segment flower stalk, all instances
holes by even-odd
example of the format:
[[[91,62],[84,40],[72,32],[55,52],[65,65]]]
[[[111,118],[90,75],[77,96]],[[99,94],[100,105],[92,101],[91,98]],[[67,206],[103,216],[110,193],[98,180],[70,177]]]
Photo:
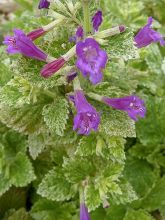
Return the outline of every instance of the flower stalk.
[[[89,4],[89,0],[82,0],[83,7],[84,19],[84,23],[85,35],[87,36],[91,31],[91,24],[90,15]]]

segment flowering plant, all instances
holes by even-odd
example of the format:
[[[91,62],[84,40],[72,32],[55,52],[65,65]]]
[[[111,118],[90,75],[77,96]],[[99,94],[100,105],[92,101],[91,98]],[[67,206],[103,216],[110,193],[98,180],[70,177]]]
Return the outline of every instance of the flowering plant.
[[[147,16],[140,23],[136,22],[132,26],[132,22],[120,15],[120,4],[127,5],[120,0],[117,0],[114,7],[109,1],[40,0],[35,6],[40,14],[39,18],[34,18],[15,27],[14,34],[7,34],[4,39],[2,49],[2,74],[3,78],[0,90],[0,120],[2,127],[1,131],[0,168],[1,181],[0,186],[0,195],[6,199],[10,192],[27,193],[25,197],[26,203],[20,205],[28,210],[19,209],[6,214],[12,219],[18,219],[22,215],[24,219],[45,220],[71,220],[80,218],[80,220],[100,219],[125,220],[133,219],[152,220],[157,211],[163,215],[164,198],[157,199],[161,194],[165,195],[163,187],[165,182],[163,160],[161,153],[164,149],[163,126],[164,111],[156,112],[163,108],[164,86],[163,82],[165,69],[163,56],[164,36],[152,24],[156,23],[150,14],[146,25]],[[128,18],[136,7],[143,7],[135,1],[127,12]],[[155,134],[155,129],[160,129],[159,134]],[[156,120],[152,122],[153,112]],[[154,194],[155,202],[151,201]]]

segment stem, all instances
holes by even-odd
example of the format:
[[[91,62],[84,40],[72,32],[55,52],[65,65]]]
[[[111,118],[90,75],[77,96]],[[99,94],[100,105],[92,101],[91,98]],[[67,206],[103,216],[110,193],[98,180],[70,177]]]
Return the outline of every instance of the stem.
[[[104,98],[100,95],[90,92],[91,93],[87,93],[88,97],[89,97],[100,102],[102,102],[102,98]]]
[[[80,82],[78,77],[76,77],[73,81],[73,83],[74,91],[78,90],[82,90],[81,87]]]
[[[48,90],[40,90],[41,93],[46,95],[54,99],[56,98],[56,95],[52,92]]]
[[[88,35],[91,31],[91,26],[90,15],[89,4],[89,0],[82,0],[83,7],[84,19],[84,24],[85,34]]]

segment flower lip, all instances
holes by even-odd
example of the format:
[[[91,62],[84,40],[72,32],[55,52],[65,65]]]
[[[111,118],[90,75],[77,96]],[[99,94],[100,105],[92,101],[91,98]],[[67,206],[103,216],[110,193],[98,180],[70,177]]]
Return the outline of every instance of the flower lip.
[[[108,58],[107,53],[103,50],[101,50],[98,43],[92,38],[88,38],[83,42],[78,42],[76,46],[76,51],[78,59],[77,60],[76,64],[77,68],[81,71],[84,77],[90,76],[89,77],[90,81],[94,84],[96,84],[102,81],[103,76],[102,73],[102,69],[105,68]]]
[[[18,29],[14,29],[14,36],[6,36],[4,41],[2,42],[7,45],[8,45],[7,52],[10,54],[20,53],[25,56],[40,60],[45,61],[46,61],[47,55],[34,44],[31,39],[27,37],[23,31]]]
[[[78,130],[78,133],[81,134],[85,135],[89,135],[92,129],[96,132],[100,123],[100,115],[99,115],[94,107],[88,103],[82,91],[80,90],[75,91],[74,102],[77,112],[77,114],[74,119],[74,125],[73,130]],[[72,99],[73,101],[73,98]]]
[[[121,110],[127,112],[128,116],[132,119],[136,121],[138,120],[138,117],[140,117],[144,118],[146,113],[146,109],[144,103],[145,102],[138,97],[136,96],[126,96],[128,97],[118,98],[113,98],[103,97],[102,101],[108,105],[116,109]]]

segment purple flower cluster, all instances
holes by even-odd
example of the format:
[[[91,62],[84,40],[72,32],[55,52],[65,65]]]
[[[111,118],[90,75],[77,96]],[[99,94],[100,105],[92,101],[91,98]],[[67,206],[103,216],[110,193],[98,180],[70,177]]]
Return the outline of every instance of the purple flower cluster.
[[[89,77],[90,81],[94,84],[96,84],[102,81],[103,78],[102,69],[104,69],[108,60],[108,56],[106,52],[103,50],[101,50],[99,44],[92,38],[88,38],[83,42],[78,42],[76,48],[76,53],[78,58],[76,64],[77,68],[81,71],[84,77],[90,76]]]

